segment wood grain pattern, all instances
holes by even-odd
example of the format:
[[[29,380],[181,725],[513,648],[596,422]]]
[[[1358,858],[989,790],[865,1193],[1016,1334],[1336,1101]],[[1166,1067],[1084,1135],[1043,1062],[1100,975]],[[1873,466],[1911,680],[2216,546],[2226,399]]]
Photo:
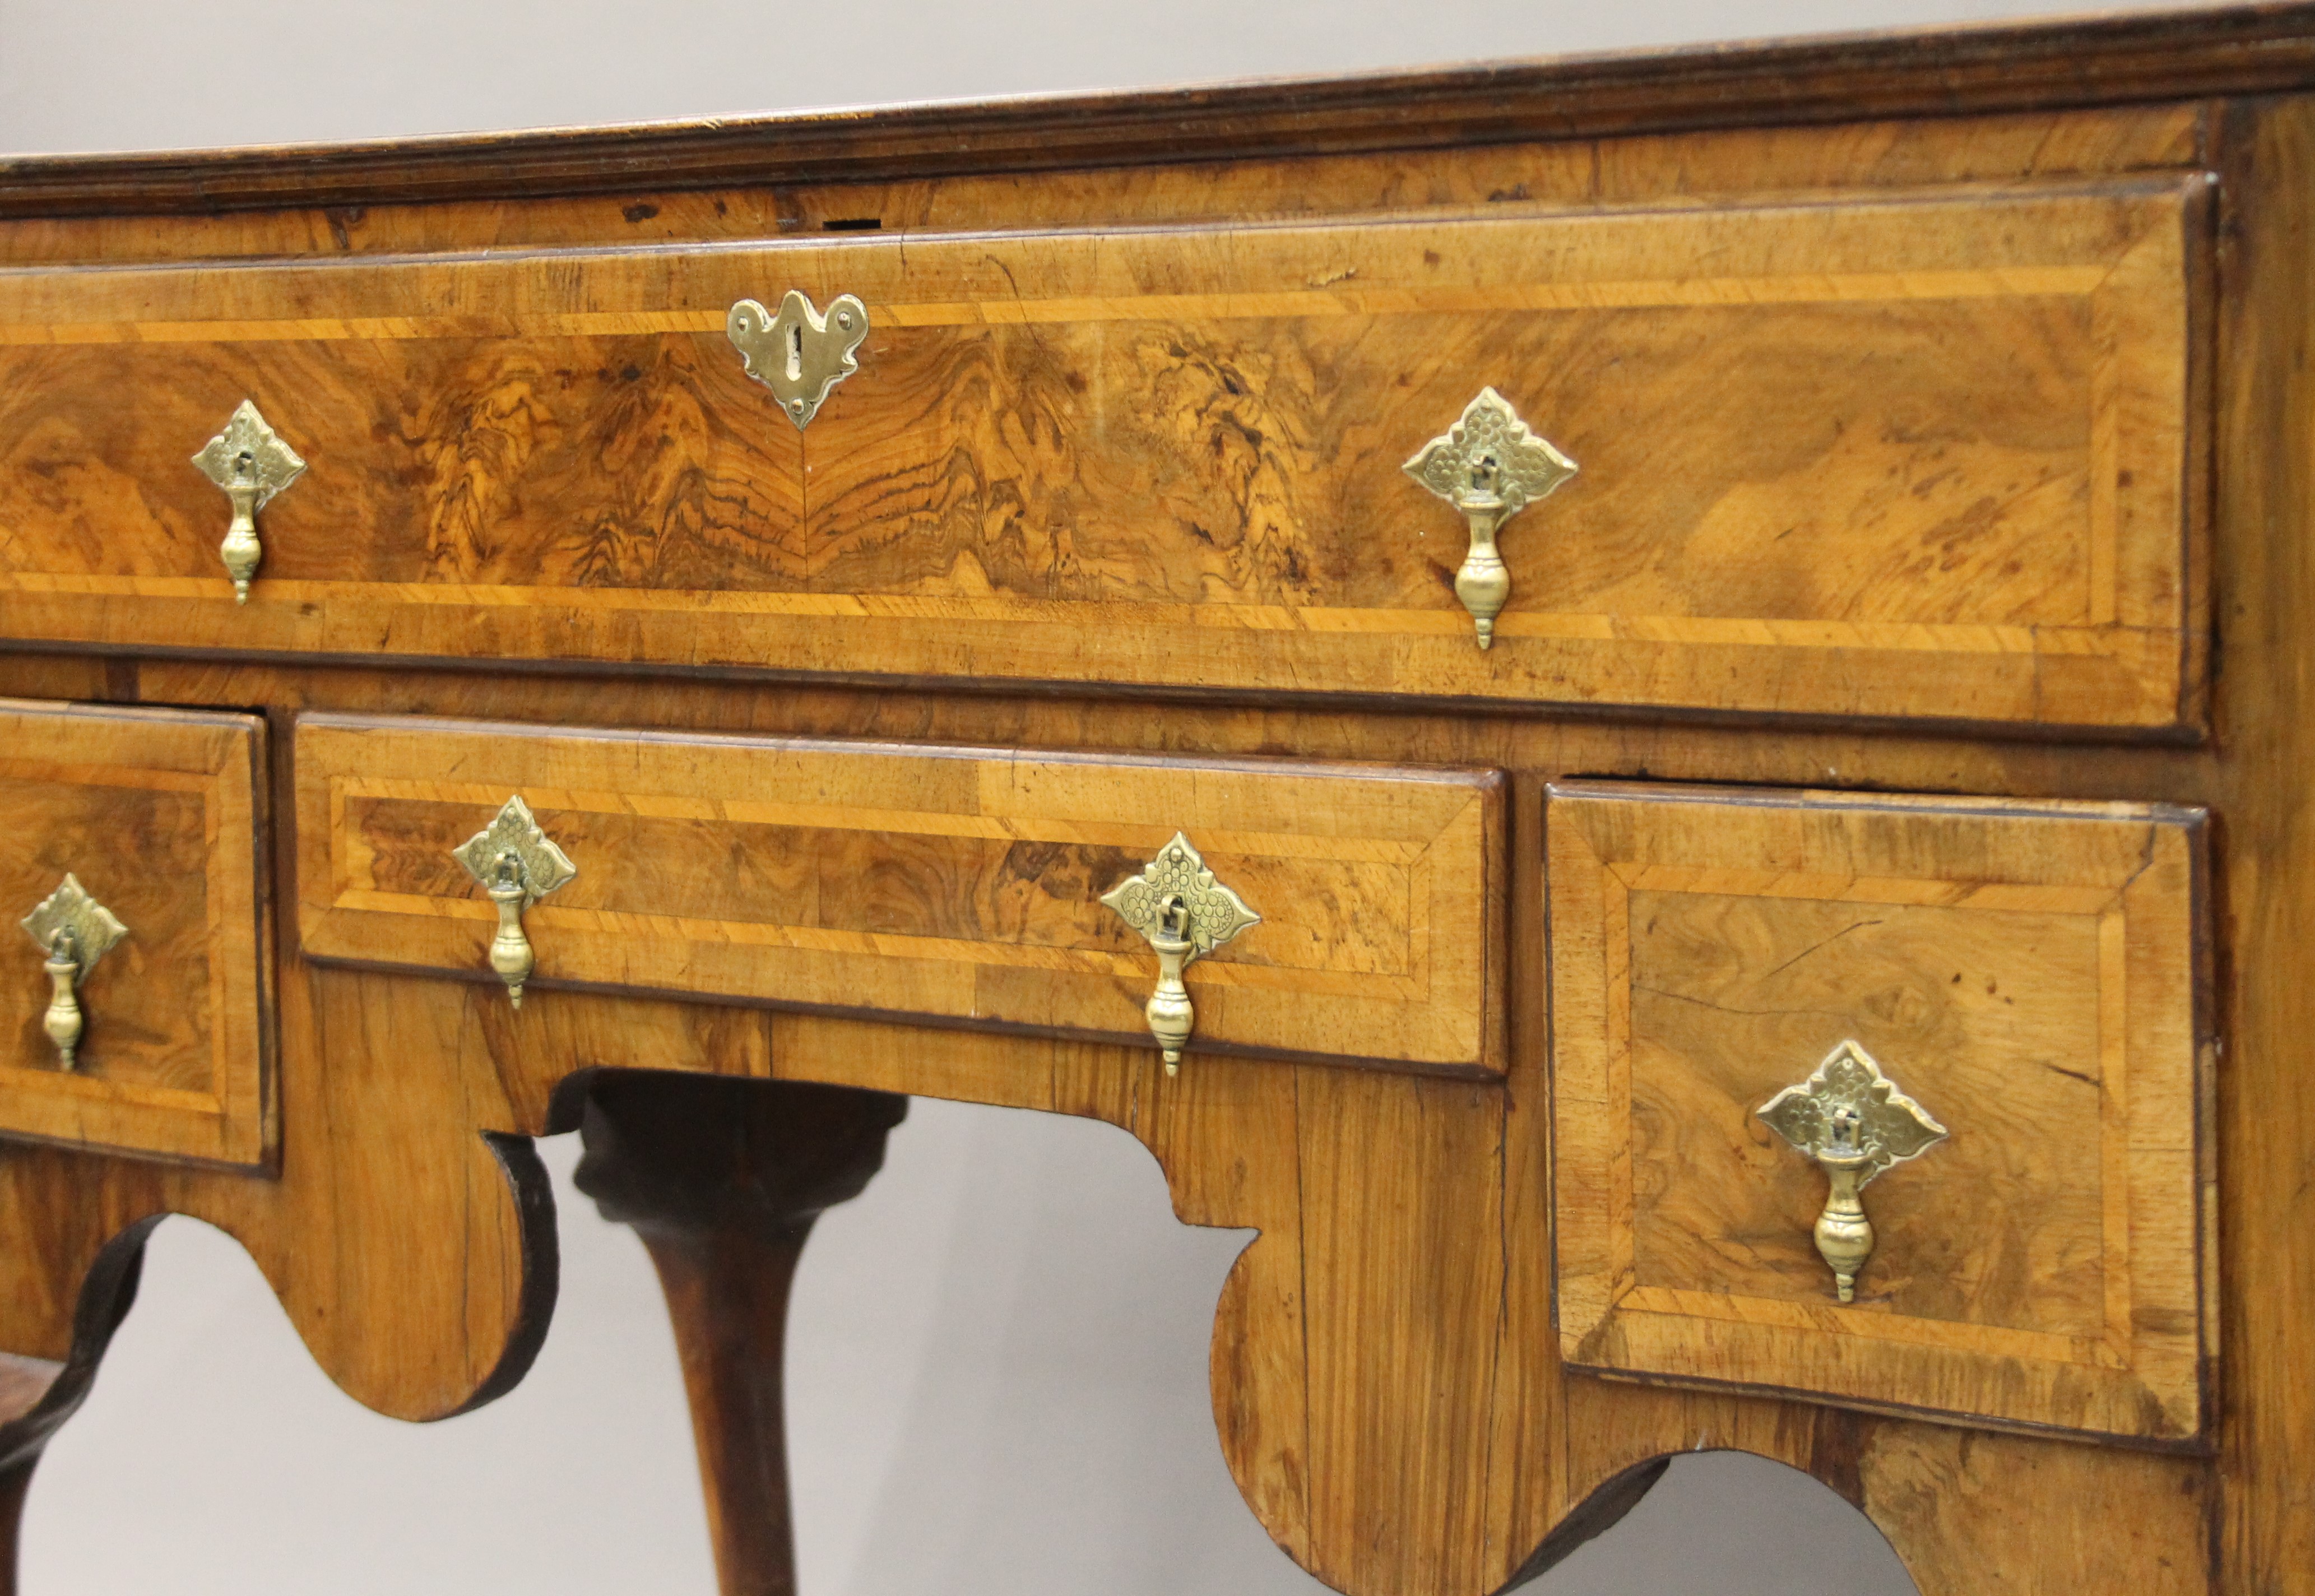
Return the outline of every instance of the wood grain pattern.
[[[267,817],[263,724],[248,716],[0,700],[0,802],[10,820],[0,859],[0,921],[20,919],[71,873],[129,928],[78,989],[86,1027],[75,1071],[63,1072],[41,1024],[51,989],[40,948],[11,925],[7,979],[0,986],[0,1130],[80,1146],[243,1165],[266,1162],[279,1134],[271,1082],[271,962],[260,845]]]
[[[1665,1453],[1730,1445],[1806,1467],[1858,1504],[1893,1538],[1924,1596],[1974,1596],[1992,1586],[2036,1596],[2119,1586],[2127,1573],[2160,1596],[2217,1592],[2200,1556],[2213,1494],[2202,1461],[1710,1394],[1562,1379],[1547,1322],[1532,1334],[1505,1274],[1544,1255],[1540,1210],[1501,1183],[1498,1143],[1541,1142],[1501,1089],[1305,1068],[1283,1071],[1227,1060],[1166,1082],[1147,1054],[1063,1042],[952,1033],[936,1038],[829,1016],[772,1015],[779,1076],[1094,1116],[1130,1130],[1159,1158],[1183,1221],[1259,1228],[1225,1285],[1212,1346],[1213,1397],[1224,1451],[1248,1502],[1280,1545],[1316,1575],[1348,1592],[1493,1592],[1525,1570],[1539,1540],[1624,1468]],[[1496,1448],[1474,1414],[1534,1415],[1548,1404],[1550,1418]],[[1636,1499],[1626,1494],[1584,1531],[1603,1530]]]
[[[1814,1453],[1782,1428],[1730,1423],[1728,1397],[1627,1386],[1605,1413],[1561,1372],[1546,1293],[1546,1025],[1541,982],[1516,981],[1500,1152],[1447,1161],[1435,1202],[1459,1202],[1464,1182],[1502,1183],[1500,1203],[1424,1233],[1475,1238],[1504,1266],[1407,1277],[1459,1281],[1475,1299],[1388,1316],[1430,1327],[1419,1386],[1483,1394],[1426,1405],[1428,1437],[1405,1431],[1392,1395],[1408,1377],[1396,1341],[1364,1342],[1345,1326],[1321,1333],[1342,1354],[1335,1434],[1382,1471],[1358,1488],[1370,1504],[1394,1503],[1386,1539],[1407,1576],[1395,1581],[1325,1512],[1313,1538],[1313,1495],[1338,1489],[1344,1453],[1310,1451],[1302,1229],[1307,1172],[1295,1148],[1299,1069],[1215,1055],[1159,1094],[1157,1060],[1145,1050],[841,1021],[723,1006],[692,1007],[564,989],[514,1015],[486,985],[306,968],[295,984],[330,991],[338,1008],[400,1017],[331,1048],[329,1072],[287,1060],[290,1121],[359,1125],[387,1141],[432,1147],[391,1178],[343,1164],[351,1145],[286,1149],[284,1175],[304,1195],[276,1208],[242,1182],[190,1181],[164,1193],[141,1191],[127,1167],[0,1165],[28,1192],[62,1191],[71,1209],[0,1210],[4,1325],[15,1350],[63,1346],[80,1229],[101,1235],[130,1200],[217,1217],[268,1263],[323,1365],[364,1399],[394,1413],[439,1412],[440,1354],[419,1355],[448,1334],[440,1295],[462,1281],[477,1304],[505,1303],[513,1249],[394,1248],[395,1265],[439,1273],[323,1270],[319,1237],[337,1254],[369,1255],[377,1234],[458,1235],[506,1211],[495,1160],[465,1220],[439,1184],[454,1124],[555,1129],[554,1086],[575,1065],[641,1065],[815,1080],[1109,1117],[1162,1149],[1184,1219],[1260,1229],[1221,1295],[1212,1361],[1217,1425],[1241,1489],[1273,1536],[1308,1566],[1366,1570],[1379,1591],[1492,1591],[1624,1460],[1725,1443],[1793,1459],[1839,1484],[1861,1448],[1880,1444],[1889,1459],[1871,1508],[1933,1596],[1975,1596],[1991,1567],[2032,1596],[2074,1591],[2070,1565],[2043,1562],[2044,1546],[2104,1544],[2108,1503],[2132,1503],[2133,1547],[2163,1557],[2176,1590],[2215,1591],[2194,1564],[2208,1465],[2043,1441],[1969,1435],[1979,1511],[1966,1547],[1948,1547],[1956,1510],[1907,1485],[1951,1465],[1937,1426],[1852,1413],[1844,1446]],[[804,689],[769,694],[740,683],[533,678],[451,671],[368,672],[147,660],[113,674],[121,692],[209,704],[262,703],[351,714],[476,712],[554,724],[648,719],[713,731],[897,736],[1036,749],[1260,751],[1282,746],[1331,758],[1388,749],[1432,763],[1501,763],[1516,776],[1512,949],[1540,970],[1542,773],[1588,770],[1790,785],[1823,778],[2093,797],[2122,788],[2195,802],[2214,778],[2216,749],[1956,742],[1930,738],[1459,716],[1409,718],[1066,699]],[[1425,1482],[1450,1477],[1483,1491],[1482,1547],[1449,1548],[1438,1537],[1469,1521]],[[490,1361],[492,1308],[453,1340],[475,1380],[501,1385],[519,1361]],[[0,686],[53,678],[49,661],[0,654]],[[1410,1449],[1456,1461],[1396,1473]],[[1450,1588],[1424,1568],[1461,1570],[1478,1583]],[[1335,1097],[1337,1110],[1368,1114],[1390,1105]],[[1384,1214],[1374,1223],[1423,1227],[1433,1220]]]
[[[345,653],[453,654],[1119,684],[2169,728],[2200,720],[2199,518],[2187,350],[2203,182],[2159,178],[2043,192],[1385,226],[1202,231],[244,270],[22,275],[0,288],[0,361],[29,398],[0,411],[0,510],[25,530],[0,572],[21,636]],[[1511,534],[1518,587],[1495,652],[1480,653],[1451,590],[1462,528],[1397,468],[1492,381],[1587,469]],[[723,306],[776,281],[865,297],[875,328],[853,378],[798,445],[720,349]],[[214,554],[218,495],[175,458],[246,391],[317,465],[268,510],[257,603],[235,607]],[[103,402],[159,359],[194,376],[132,413]]]
[[[2231,1585],[2303,1595],[2315,1586],[2315,1186],[2306,1179],[2310,1147],[2315,1147],[2315,982],[2309,980],[2308,949],[2315,944],[2315,565],[2308,542],[2292,533],[2315,515],[2315,464],[2299,444],[2315,426],[2315,222],[2305,201],[2315,177],[2315,103],[2297,101],[2233,107],[2227,128],[2228,237],[2219,488],[2225,560],[2217,567],[2233,672],[2226,718],[2232,756],[2220,812],[2228,841],[2219,898],[2230,933],[2221,954],[2224,1055],[2210,1151],[2225,1201],[2214,1240],[2228,1290],[2215,1324],[2226,1392],[2219,1439],[2225,1491],[2214,1559]]]
[[[166,404],[118,405],[121,388],[154,381],[155,351],[133,346],[13,350],[10,377],[28,386],[0,418],[0,497],[12,528],[4,564],[21,575],[81,573],[81,591],[142,593],[198,616],[217,572],[226,503],[188,459],[247,396],[315,466],[262,514],[262,580],[271,598],[333,597],[381,584],[424,586],[451,594],[614,587],[798,589],[803,573],[796,434],[765,427],[761,403],[730,353],[695,338],[398,339],[388,335],[275,347],[224,342],[169,350]]]
[[[2204,1174],[2198,1155],[2208,1061],[2196,989],[2201,818],[2193,811],[1573,784],[1551,791],[1550,856],[1558,1320],[1566,1360],[1592,1370],[1795,1390],[1915,1412],[2186,1444],[2204,1429]],[[1853,1305],[1839,1305],[1810,1235],[1825,1184],[1754,1113],[1844,1041],[1857,1041],[1953,1132],[1949,1142],[1873,1183],[1866,1203],[1880,1239]]]
[[[76,1282],[117,1237],[163,1213],[191,1213],[235,1234],[257,1259],[318,1361],[353,1396],[409,1419],[439,1417],[510,1383],[534,1354],[554,1283],[551,1210],[542,1210],[545,1173],[523,1142],[493,1147],[475,1132],[475,1120],[504,1123],[503,1094],[453,1045],[463,988],[445,985],[440,997],[453,1013],[443,1025],[430,998],[363,1015],[363,977],[342,975],[327,993],[303,978],[281,988],[283,1118],[288,1125],[363,1124],[376,1139],[341,1146],[322,1133],[283,1137],[278,1179],[149,1161],[111,1161],[64,1148],[13,1143],[0,1152],[0,1299],[7,1303],[12,1352],[62,1361],[74,1354]]]
[[[1575,1376],[1567,1384],[1570,1485],[1574,1499],[1613,1484],[1622,1471],[1666,1450],[1734,1450],[1772,1458],[1805,1470],[1863,1511],[1886,1536],[1921,1593],[2143,1592],[2149,1596],[2204,1596],[2231,1591],[2205,1554],[2218,1485],[2209,1468],[2189,1459],[1933,1424],[1894,1423],[1851,1411],[1637,1386]]]
[[[2186,191],[2159,183],[2100,221],[2059,200],[2014,234],[1981,197],[1902,207],[1570,218],[1551,226],[1217,235],[1200,271],[1241,292],[1149,292],[1183,268],[1124,239],[950,258],[937,244],[844,257],[842,280],[889,310],[860,376],[805,445],[815,588],[939,599],[941,636],[966,647],[973,617],[1010,620],[1007,648],[1102,680],[1149,681],[1149,664],[1120,657],[1138,634],[1196,625],[1195,648],[1150,651],[1177,687],[1326,685],[1353,691],[2155,725],[2181,716],[2174,663],[2141,652],[2178,611],[2185,344],[2149,323],[2181,309]],[[1508,535],[1516,583],[1501,658],[1474,650],[1450,590],[1461,524],[1405,482],[1398,465],[1459,412],[1484,377],[1584,466],[1583,474]],[[1079,603],[1101,622],[1090,643],[1070,616]],[[1026,303],[994,299],[998,270]]]
[[[579,868],[578,879],[525,915],[543,986],[579,983],[1068,1032],[1152,1045],[1141,1011],[1158,971],[1145,941],[1098,900],[1182,830],[1265,920],[1188,970],[1198,1015],[1193,1045],[1353,1059],[1458,1072],[1501,1069],[1500,785],[1485,771],[1178,759],[1027,758],[994,749],[587,733],[542,736],[534,727],[306,716],[297,729],[300,943],[307,957],[454,971],[481,980],[495,911],[449,855],[518,791]]]
[[[1223,1288],[1211,1361],[1218,1430],[1240,1488],[1279,1544],[1319,1578],[1346,1590],[1432,1592],[1495,1591],[1512,1572],[1486,1529],[1486,1432],[1468,1418],[1491,1402],[1499,1377],[1481,1352],[1495,1335],[1502,1266],[1495,1247],[1464,1245],[1496,1225],[1499,1092],[1488,1085],[1218,1059],[1168,1081],[1146,1051],[958,1033],[936,1039],[826,1016],[775,1015],[776,1073],[799,1078],[1083,1114],[1122,1125],[1159,1158],[1184,1222],[1259,1228]]]
[[[2133,747],[1816,720],[1762,730],[1650,714],[1555,717],[1314,695],[1316,667],[1228,705],[1167,687],[1104,688],[1071,661],[1035,694],[960,649],[872,692],[812,655],[775,691],[731,678],[771,659],[724,598],[662,592],[668,613],[433,607],[423,571],[379,610],[337,593],[235,618],[146,573],[143,598],[104,598],[109,654],[40,655],[44,598],[11,591],[0,625],[0,689],[38,696],[797,737],[920,740],[1029,750],[1466,765],[1509,772],[1511,984],[1499,1086],[1214,1056],[1166,1084],[1146,1050],[561,989],[516,1017],[481,983],[311,965],[282,921],[282,1154],[270,1176],[11,1143],[0,1150],[0,1347],[57,1361],[75,1352],[74,1304],[106,1243],[164,1210],[200,1214],[246,1243],[325,1370],[382,1412],[434,1417],[505,1389],[534,1351],[554,1271],[541,1182],[519,1135],[575,1126],[577,1074],[622,1065],[861,1086],[1097,1115],[1131,1130],[1160,1157],[1184,1219],[1258,1229],[1222,1291],[1211,1369],[1223,1451],[1251,1507],[1293,1556],[1359,1596],[1485,1596],[1615,1512],[1665,1454],[1732,1445],[1803,1467],[1873,1516],[1929,1596],[2142,1590],[2152,1596],[2300,1596],[2315,1565],[2315,1224],[2308,1219],[2310,804],[2307,462],[2310,112],[2296,102],[2179,100],[2303,84],[2310,12],[2289,7],[1992,35],[1980,43],[1821,48],[1140,102],[1014,123],[989,111],[590,142],[586,137],[52,169],[0,178],[0,208],[125,206],[135,212],[6,224],[10,262],[103,263],[380,256],[715,241],[804,260],[829,219],[874,219],[894,235],[1307,220],[1551,226],[1599,207],[1805,208],[1960,182],[2046,196],[2050,179],[2220,169],[2214,251],[2215,335],[2184,334],[2219,379],[2214,473],[2186,439],[2181,501],[2213,505],[2212,614],[2226,646],[2206,744]],[[2211,809],[2221,1040],[2215,1232],[2231,1290],[2206,1290],[2207,1339],[2225,1351],[2213,1459],[1924,1422],[1841,1406],[1570,1375],[1550,1324],[1550,1089],[1543,926],[1543,785],[1570,776],[2172,802]],[[781,496],[776,429],[717,456],[714,332],[581,324],[524,334],[541,351],[496,409],[454,343],[495,336],[542,301],[494,296],[455,337],[304,340],[405,396],[312,399],[333,414],[424,434],[427,449],[332,505],[464,503],[421,543],[460,581],[645,583],[744,567],[751,601],[815,597],[803,487]],[[157,444],[150,503],[86,475],[50,503],[110,492],[109,510],[214,545],[217,497]],[[231,407],[255,358],[291,371],[293,341],[255,341],[172,370]],[[1939,312],[1965,333],[2050,328],[2068,360],[2064,314],[1974,301]],[[969,342],[987,372],[1024,371],[1018,327],[901,329]],[[645,441],[663,413],[678,443],[621,453],[623,476],[586,494],[586,450]],[[340,623],[341,657],[400,652],[391,669],[333,669],[284,659]],[[2035,1334],[2080,1321],[2101,1296],[2075,1271]],[[2191,691],[2202,613],[2193,551],[2179,555]],[[999,438],[1039,483],[1070,459],[1043,441]],[[920,592],[886,596],[935,642],[952,623]],[[567,645],[633,674],[538,674]],[[327,562],[328,537],[282,521],[284,557]],[[7,358],[132,360],[135,349],[84,344]],[[1549,509],[1513,524],[1511,551],[1549,546]],[[1543,315],[1734,317],[1716,305]],[[468,412],[484,417],[470,451],[438,437]],[[1001,543],[954,511],[937,536]],[[714,455],[713,481],[678,485],[686,461]],[[272,510],[331,499],[313,476]],[[794,183],[687,191],[778,171]],[[1058,346],[1102,323],[1040,324]],[[8,517],[9,560],[40,557]],[[1259,317],[1205,324],[1251,341]],[[914,549],[878,555],[926,580]],[[1706,130],[1601,137],[1640,124]],[[953,505],[999,502],[963,482]],[[910,142],[936,126],[953,154]]]

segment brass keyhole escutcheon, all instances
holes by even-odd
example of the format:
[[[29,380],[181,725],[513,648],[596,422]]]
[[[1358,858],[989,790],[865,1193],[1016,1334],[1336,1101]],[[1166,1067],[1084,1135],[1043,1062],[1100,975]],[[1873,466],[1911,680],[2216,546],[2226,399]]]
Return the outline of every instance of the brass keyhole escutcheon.
[[[835,386],[858,369],[855,352],[870,330],[866,307],[856,297],[847,294],[835,297],[823,315],[799,289],[786,292],[776,314],[754,298],[734,303],[727,315],[727,335],[741,355],[747,375],[771,390],[784,412],[800,430],[809,424]]]

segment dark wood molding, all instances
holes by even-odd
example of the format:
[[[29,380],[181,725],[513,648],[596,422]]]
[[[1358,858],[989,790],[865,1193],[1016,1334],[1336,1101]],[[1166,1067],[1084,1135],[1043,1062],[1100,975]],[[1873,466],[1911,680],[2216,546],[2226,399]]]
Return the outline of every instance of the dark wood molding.
[[[1431,70],[1124,93],[927,103],[890,108],[300,146],[0,160],[0,217],[190,213],[899,179],[1123,164],[1425,148],[1761,124],[2044,110],[2315,87],[2315,2],[2280,4],[1598,55]]]

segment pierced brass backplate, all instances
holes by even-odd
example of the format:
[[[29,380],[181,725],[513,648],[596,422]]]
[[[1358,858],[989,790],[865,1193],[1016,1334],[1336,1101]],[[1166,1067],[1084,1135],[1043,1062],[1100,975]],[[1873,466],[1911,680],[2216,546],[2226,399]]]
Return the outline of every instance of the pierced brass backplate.
[[[1261,919],[1233,890],[1219,882],[1185,835],[1178,832],[1143,869],[1100,898],[1152,945],[1159,962],[1158,984],[1144,1008],[1148,1024],[1158,1042],[1168,1076],[1175,1074],[1194,1024],[1194,1009],[1181,974],[1188,962],[1226,943]]]
[[[847,293],[832,300],[824,316],[800,290],[787,291],[776,315],[753,298],[733,304],[727,317],[727,334],[741,355],[746,374],[773,391],[785,414],[801,430],[809,424],[834,386],[858,369],[854,352],[869,332],[867,311],[862,300]]]
[[[108,950],[128,935],[127,927],[106,908],[89,895],[70,872],[57,889],[20,922],[46,956],[45,970],[51,980],[51,998],[42,1026],[58,1050],[61,1069],[74,1070],[84,1022],[75,990]]]
[[[306,463],[276,434],[251,401],[245,400],[235,410],[224,430],[192,457],[192,463],[229,497],[232,518],[218,553],[235,588],[236,603],[245,603],[263,552],[254,524],[257,510],[305,471]]]
[[[505,983],[513,1006],[521,1007],[524,987],[535,966],[535,953],[522,925],[522,915],[533,902],[568,883],[577,873],[575,865],[543,831],[519,794],[510,797],[488,827],[452,852],[498,907],[499,924],[488,953],[491,966]]]
[[[1501,525],[1526,505],[1548,496],[1575,474],[1579,468],[1548,440],[1532,432],[1492,386],[1482,389],[1449,432],[1428,442],[1403,468],[1410,476],[1464,514],[1470,546],[1455,581],[1455,592],[1475,622],[1479,648],[1492,647],[1495,619],[1508,601],[1512,583],[1496,542]]]
[[[1874,1249],[1876,1235],[1861,1204],[1860,1189],[1892,1165],[1920,1156],[1949,1133],[1883,1074],[1876,1061],[1855,1041],[1843,1041],[1805,1081],[1783,1090],[1755,1113],[1797,1150],[1814,1160],[1829,1177],[1830,1193],[1814,1229],[1818,1251],[1833,1272],[1840,1301],[1853,1302],[1856,1280]]]

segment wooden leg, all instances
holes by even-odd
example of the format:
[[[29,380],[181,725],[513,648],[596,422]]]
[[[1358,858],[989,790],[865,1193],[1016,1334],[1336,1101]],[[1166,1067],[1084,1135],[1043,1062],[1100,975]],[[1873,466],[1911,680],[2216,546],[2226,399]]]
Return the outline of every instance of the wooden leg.
[[[37,1458],[36,1454],[0,1469],[0,1596],[16,1596],[21,1527],[25,1499]]]
[[[76,1311],[73,1344],[65,1361],[0,1353],[0,1596],[16,1596],[21,1532],[25,1500],[35,1467],[48,1441],[85,1399],[110,1340],[133,1304],[141,1271],[145,1241],[156,1219],[146,1219],[121,1235],[105,1248],[85,1281]]]
[[[879,1092],[806,1084],[606,1071],[589,1084],[582,1129],[585,1151],[575,1179],[608,1219],[634,1227],[645,1243],[663,1286],[684,1370],[723,1596],[794,1596],[796,1587],[784,1432],[783,1352],[788,1292],[806,1236],[822,1210],[856,1195],[881,1166],[886,1132],[905,1115],[907,1098]]]

